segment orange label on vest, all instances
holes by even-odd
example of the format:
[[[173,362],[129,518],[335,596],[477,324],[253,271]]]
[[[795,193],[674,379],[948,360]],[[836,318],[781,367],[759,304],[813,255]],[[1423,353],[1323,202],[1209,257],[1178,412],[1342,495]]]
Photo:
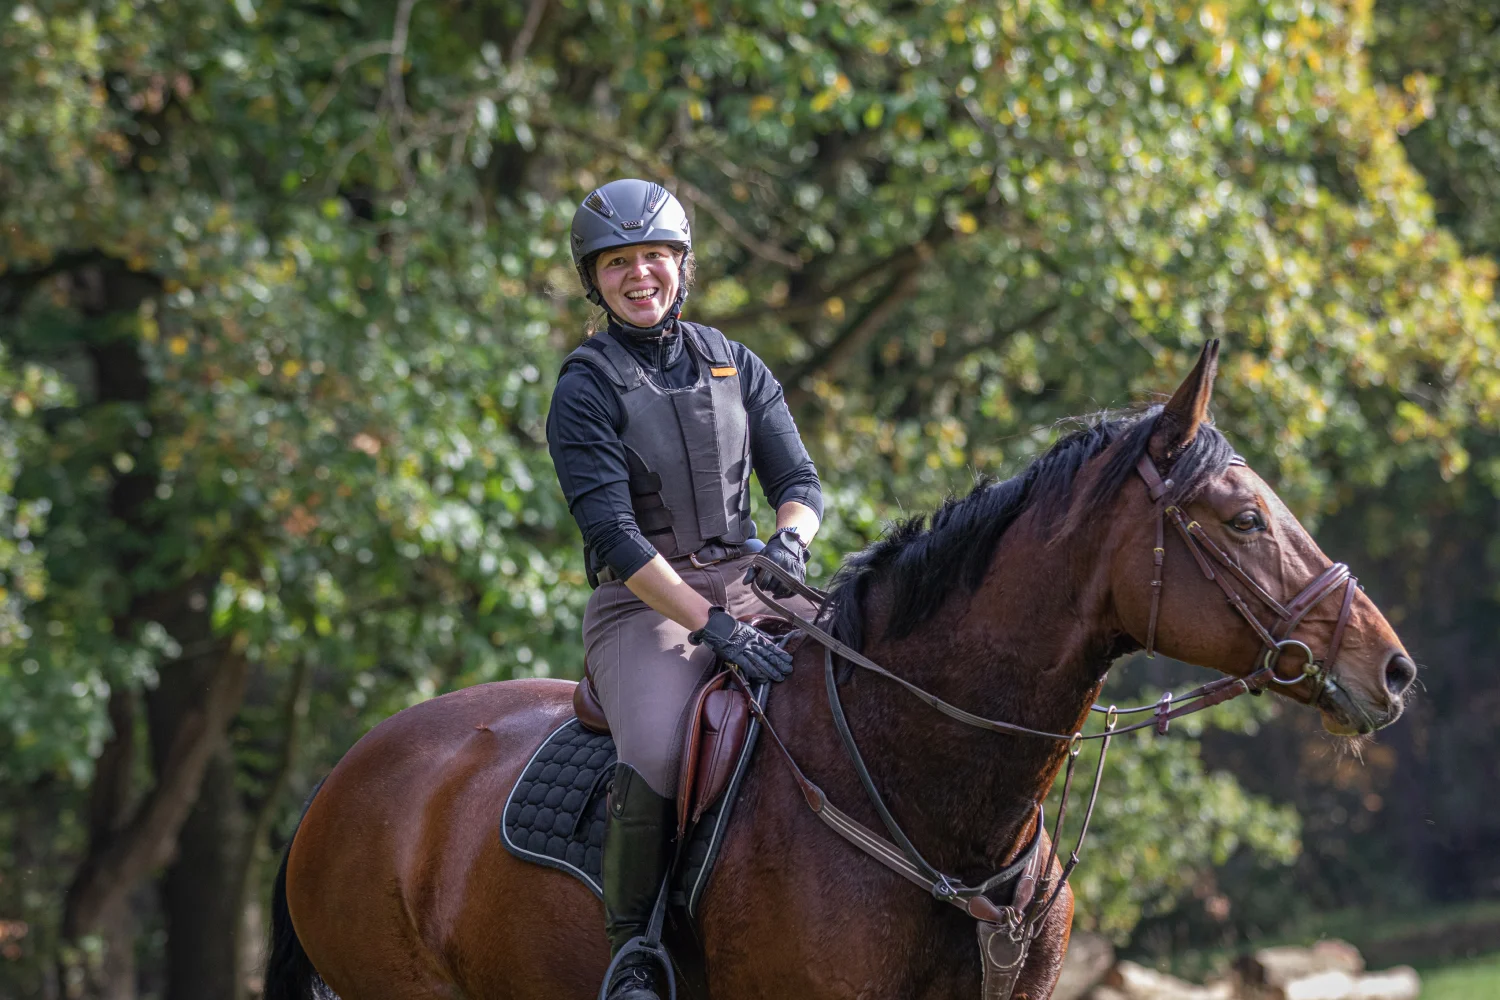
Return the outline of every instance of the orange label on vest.
[[[737,369],[732,366],[724,366],[722,367],[711,367],[710,370],[711,375],[717,377],[723,377],[737,374]]]

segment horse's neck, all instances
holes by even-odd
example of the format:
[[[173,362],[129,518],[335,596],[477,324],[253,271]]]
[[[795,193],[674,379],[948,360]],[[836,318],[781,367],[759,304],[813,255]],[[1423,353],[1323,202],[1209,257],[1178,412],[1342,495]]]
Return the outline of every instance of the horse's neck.
[[[876,632],[867,646],[868,655],[894,673],[971,712],[1053,733],[1071,733],[1082,727],[1113,653],[1111,631],[1100,622],[1100,609],[1082,606],[1090,603],[1087,567],[1070,566],[1065,552],[1002,545],[995,567],[977,593],[958,590],[936,616],[902,639],[888,642],[877,635],[884,616],[876,607]],[[891,683],[866,675],[844,686],[851,725],[869,766],[906,831],[934,863],[967,877],[999,863],[1023,831],[1036,801],[1043,800],[1065,758],[1066,746],[1058,741],[987,733],[943,717]]]

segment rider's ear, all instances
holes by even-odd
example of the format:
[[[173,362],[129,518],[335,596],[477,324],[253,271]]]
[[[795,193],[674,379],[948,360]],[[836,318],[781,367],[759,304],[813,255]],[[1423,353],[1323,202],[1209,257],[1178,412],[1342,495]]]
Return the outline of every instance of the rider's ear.
[[[1217,366],[1220,343],[1219,339],[1212,339],[1205,344],[1195,367],[1176,391],[1159,415],[1149,443],[1149,452],[1153,460],[1159,463],[1170,462],[1193,442],[1200,426],[1206,422]]]

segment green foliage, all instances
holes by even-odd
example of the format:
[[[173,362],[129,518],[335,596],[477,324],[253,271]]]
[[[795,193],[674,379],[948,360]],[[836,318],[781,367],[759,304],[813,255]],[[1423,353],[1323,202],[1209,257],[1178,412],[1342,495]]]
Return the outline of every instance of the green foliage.
[[[4,34],[17,108],[9,121],[5,182],[24,196],[6,202],[7,269],[53,290],[18,302],[10,336],[21,351],[64,368],[99,364],[109,337],[134,343],[153,389],[148,399],[110,399],[110,385],[56,421],[20,489],[43,502],[60,497],[47,548],[58,587],[36,614],[69,634],[46,633],[46,691],[22,685],[34,716],[61,709],[56,753],[98,753],[72,727],[98,721],[98,702],[114,683],[150,682],[156,659],[181,652],[158,626],[119,636],[115,620],[133,596],[188,577],[210,579],[215,625],[273,671],[309,655],[348,674],[354,701],[366,701],[368,670],[395,667],[399,703],[463,682],[568,665],[557,644],[575,644],[581,576],[563,536],[571,534],[540,445],[546,393],[540,373],[554,364],[547,300],[516,295],[498,247],[525,243],[548,208],[518,206],[486,224],[452,208],[473,192],[463,178],[384,195],[375,216],[356,217],[349,198],[300,197],[297,165],[323,148],[319,179],[328,182],[338,144],[309,121],[345,25],[267,7],[82,5],[17,9]],[[148,277],[153,291],[100,323],[49,269],[77,246]],[[143,473],[153,488],[136,525],[119,523],[119,484]],[[358,107],[323,110],[329,126],[359,137]],[[18,779],[36,773],[6,753]],[[87,690],[56,684],[71,675],[87,682]]]
[[[1206,769],[1197,740],[1207,727],[1241,733],[1253,732],[1276,713],[1275,704],[1263,699],[1238,699],[1209,712],[1180,720],[1165,739],[1148,730],[1116,738],[1108,754],[1102,786],[1080,865],[1071,879],[1075,894],[1075,926],[1095,930],[1123,941],[1144,916],[1168,910],[1201,884],[1204,868],[1222,866],[1238,853],[1254,854],[1259,867],[1287,865],[1299,854],[1299,820],[1295,810],[1246,793],[1229,773]],[[1057,849],[1065,861],[1075,843],[1098,760],[1097,743],[1088,746],[1078,759],[1065,833]],[[1126,685],[1117,678],[1107,686],[1112,701],[1122,706],[1143,704],[1155,695],[1119,693]],[[1063,785],[1061,776],[1048,805],[1049,815],[1056,817]],[[1092,731],[1102,730],[1102,717],[1096,717]],[[1143,718],[1122,717],[1123,725]]]
[[[1415,167],[1423,174],[1434,199],[1440,222],[1450,227],[1469,250],[1494,256],[1500,248],[1500,224],[1496,165],[1500,158],[1500,84],[1495,75],[1496,58],[1500,56],[1496,12],[1487,5],[1464,0],[1425,3],[1385,0],[1377,9],[1371,61],[1374,72],[1391,89],[1399,88],[1420,104],[1424,119],[1405,135],[1403,143]]]
[[[1450,967],[1427,972],[1423,976],[1423,996],[1429,1000],[1466,1000],[1470,998],[1493,995],[1500,991],[1500,955],[1458,963]]]
[[[185,658],[183,616],[209,614],[211,637],[251,657],[257,679],[235,734],[250,788],[268,788],[287,678],[310,670],[313,726],[303,757],[315,772],[384,714],[457,685],[518,675],[577,672],[583,583],[576,536],[545,455],[543,421],[557,361],[579,339],[585,316],[565,243],[573,203],[595,183],[627,173],[666,179],[694,210],[701,281],[688,312],[753,345],[783,379],[828,488],[829,518],[814,570],[823,576],[904,508],[929,506],[976,471],[1010,471],[1049,442],[1058,417],[1140,399],[1175,384],[1207,332],[1228,338],[1218,408],[1221,426],[1299,512],[1314,518],[1411,469],[1469,483],[1500,402],[1492,262],[1464,256],[1407,159],[1488,156],[1481,54],[1462,63],[1463,101],[1437,102],[1430,82],[1378,86],[1371,75],[1369,3],[1305,2],[768,2],[347,0],[311,5],[279,0],[65,0],[12,6],[0,22],[0,335],[3,339],[0,511],[0,780],[15,788],[55,775],[81,788],[109,733],[103,709],[111,689],[149,687]],[[1246,845],[1283,860],[1296,839],[1291,818],[1202,767],[1191,741],[1120,746],[1092,854],[1079,879],[1090,918],[1114,934],[1184,890],[1194,873]],[[1458,4],[1430,22],[1483,54]],[[1415,25],[1427,7],[1400,6],[1384,17]],[[1460,232],[1482,251],[1489,231],[1478,220]],[[1192,835],[1164,840],[1169,815]]]
[[[0,687],[9,692],[21,677],[34,677],[42,670],[39,661],[25,654],[33,637],[32,626],[26,622],[28,608],[45,597],[47,577],[41,554],[32,538],[45,533],[52,501],[45,497],[23,501],[14,494],[14,485],[26,452],[37,444],[41,434],[38,422],[40,412],[67,399],[66,387],[54,372],[29,363],[16,372],[0,345],[0,453]],[[47,718],[37,713],[34,706],[13,698],[0,699],[0,725],[14,741],[15,756],[31,755],[44,740],[37,730],[50,727]]]

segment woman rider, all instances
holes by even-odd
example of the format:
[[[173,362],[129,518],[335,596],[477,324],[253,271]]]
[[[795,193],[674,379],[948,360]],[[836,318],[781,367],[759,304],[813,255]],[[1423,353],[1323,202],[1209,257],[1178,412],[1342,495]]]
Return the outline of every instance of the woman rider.
[[[679,201],[657,183],[622,178],[593,191],[576,211],[571,226],[572,255],[587,297],[607,313],[608,325],[565,359],[548,416],[547,440],[563,491],[583,534],[587,575],[596,586],[583,617],[589,671],[620,754],[609,799],[602,871],[607,930],[613,953],[645,930],[668,864],[668,844],[686,707],[719,658],[736,664],[753,680],[782,680],[791,658],[759,630],[735,619],[764,608],[751,592],[749,475],[753,469],[777,515],[777,526],[763,553],[800,579],[822,509],[821,484],[788,410],[780,385],[758,357],[717,330],[678,318],[694,271],[689,221]],[[609,1000],[658,1000],[657,970],[651,959],[633,954],[623,958],[608,986]],[[784,588],[762,571],[762,587],[786,597]]]

